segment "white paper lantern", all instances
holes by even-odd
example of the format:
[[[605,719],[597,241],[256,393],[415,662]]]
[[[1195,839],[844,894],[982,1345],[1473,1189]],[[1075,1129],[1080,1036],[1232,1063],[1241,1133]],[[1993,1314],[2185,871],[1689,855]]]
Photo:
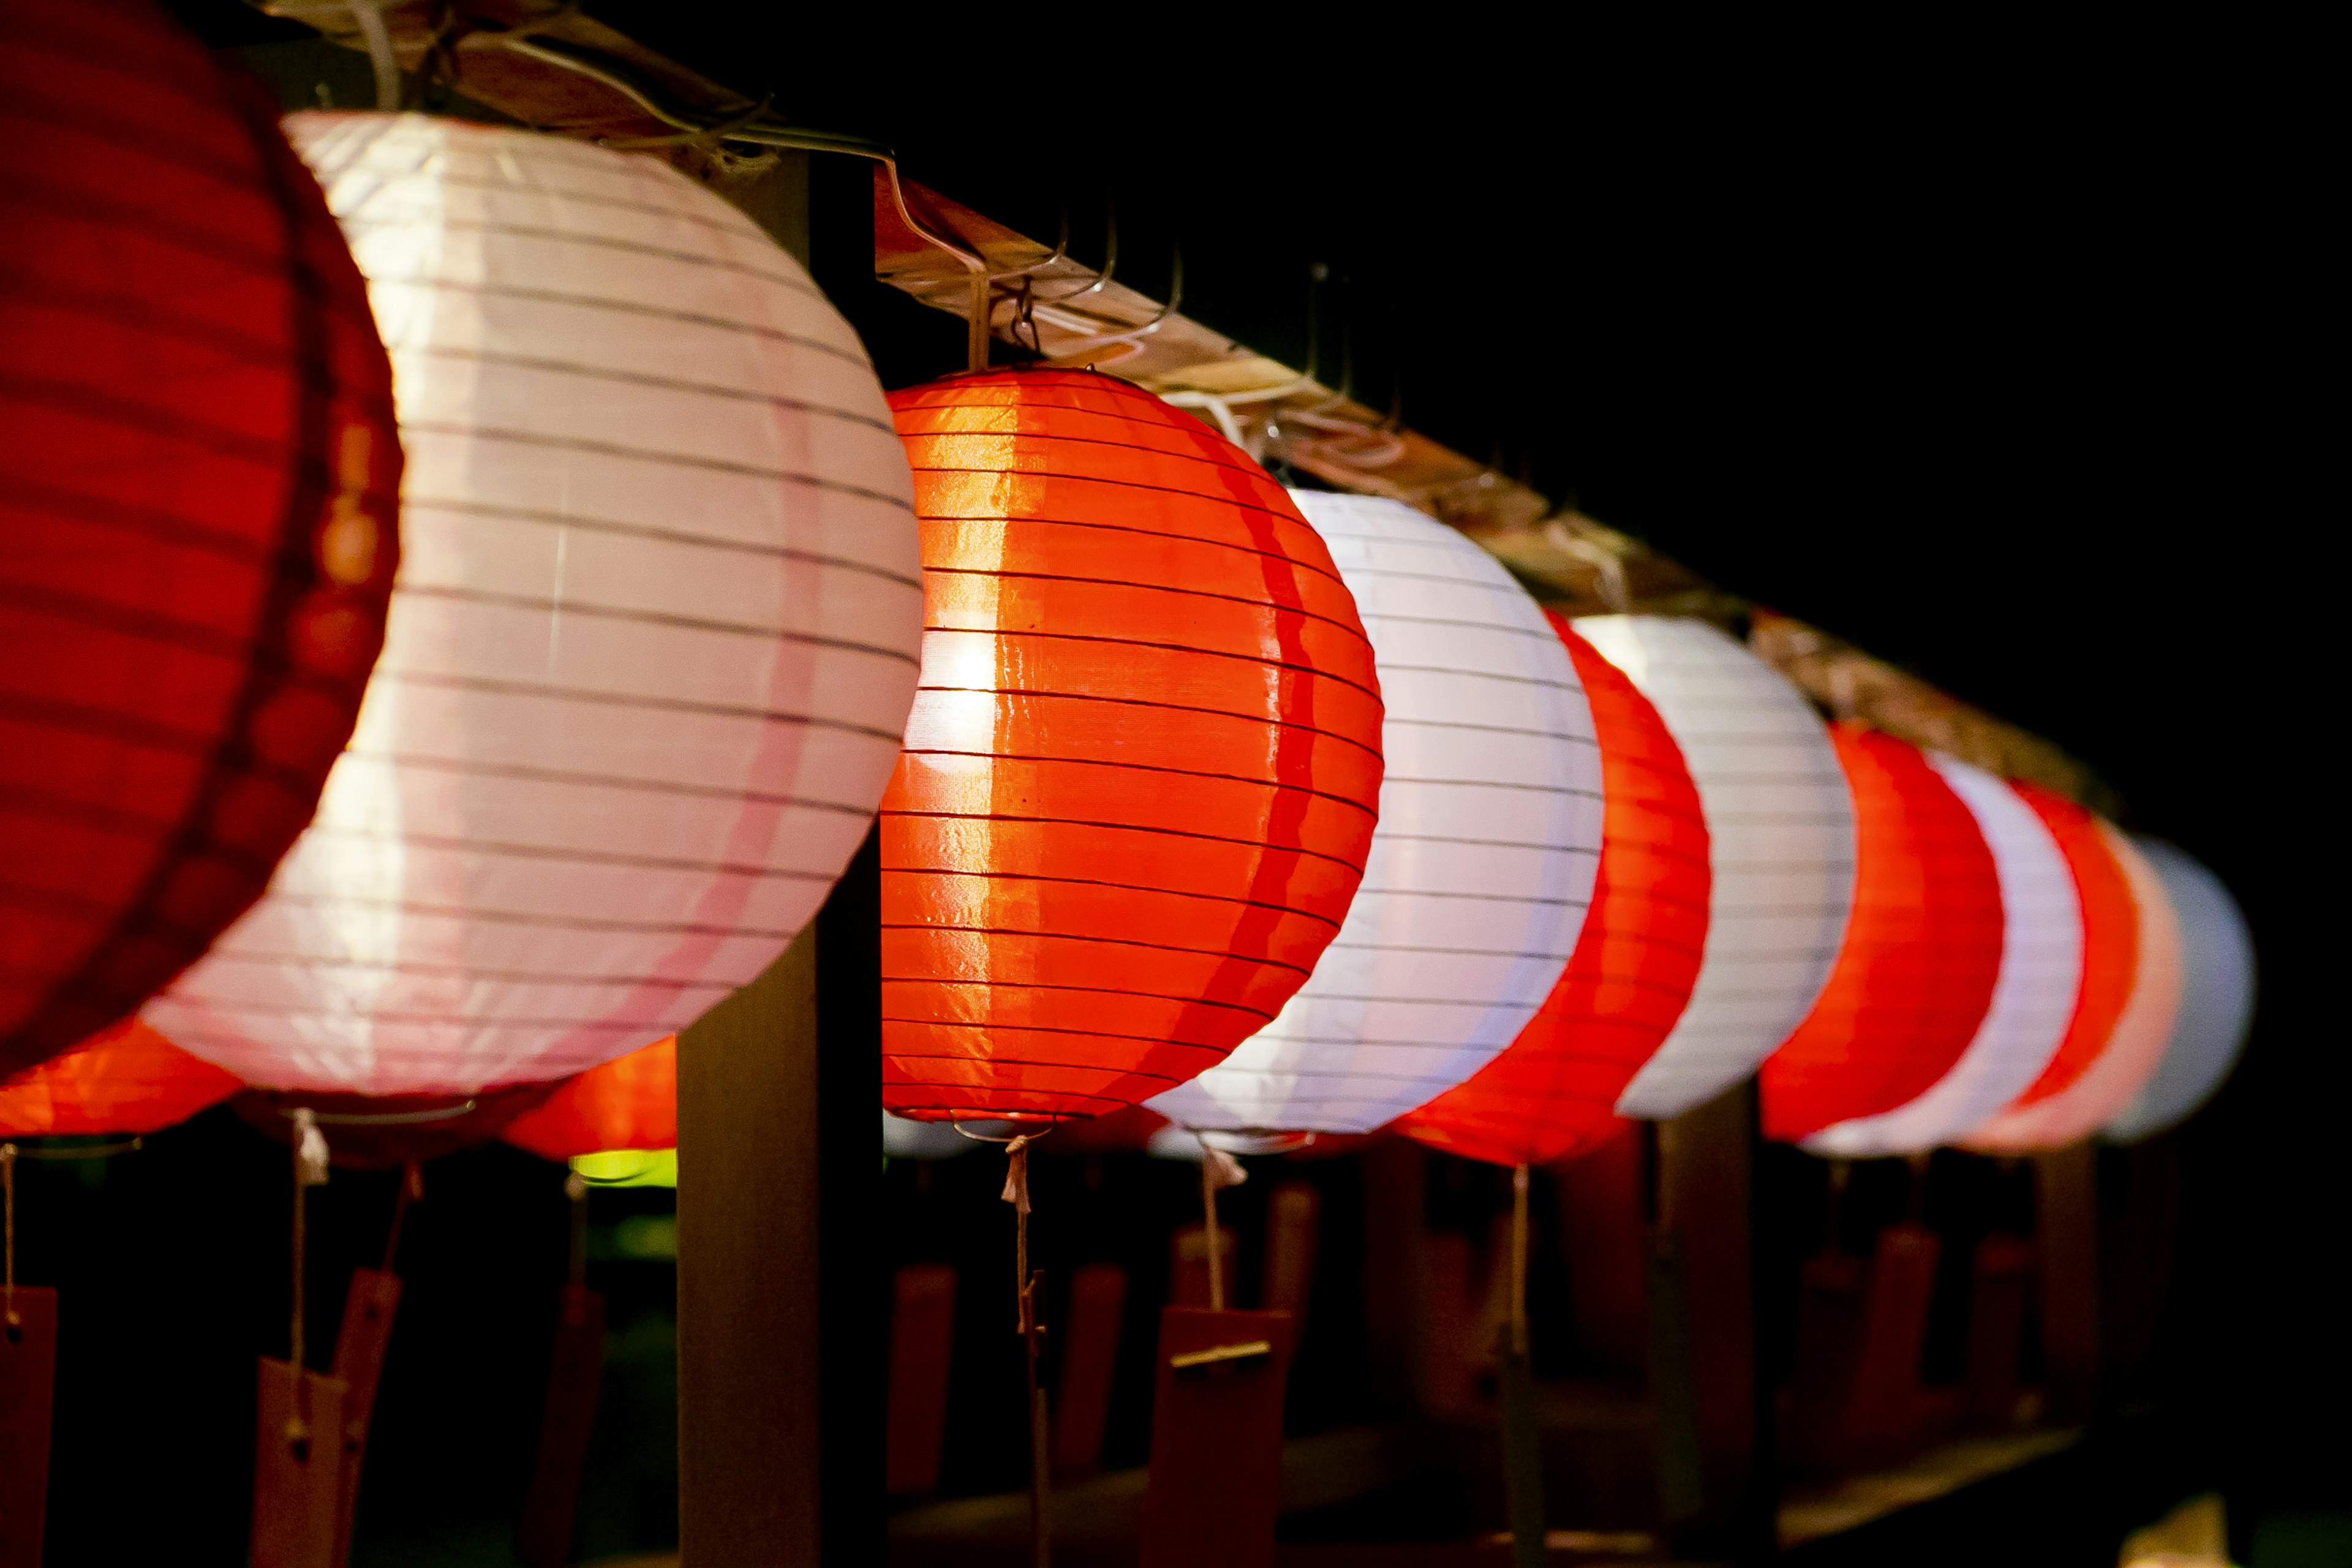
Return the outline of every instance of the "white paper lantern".
[[[2135,835],[2133,839],[2165,886],[2180,931],[2180,993],[2172,1031],[2157,1070],[2103,1131],[2121,1143],[2137,1142],[2177,1125],[2200,1107],[2227,1078],[2244,1044],[2254,1007],[2256,963],[2252,939],[2239,907],[2219,878],[2191,856],[2163,841]]]
[[[1671,1036],[1629,1084],[1616,1108],[1624,1116],[1666,1120],[1701,1104],[1751,1074],[1810,1012],[1831,972],[1843,937],[1854,882],[1855,835],[1851,794],[1823,723],[1786,679],[1732,638],[1702,620],[1628,615],[1580,617],[1575,626],[1650,700],[1669,729],[1698,788],[1710,835],[1713,889],[1704,960],[1694,994]]]
[[[401,563],[387,639],[350,747],[267,897],[146,1015],[174,1041],[266,1088],[449,1094],[573,1073],[677,1029],[761,970],[810,918],[863,837],[893,765],[916,682],[922,597],[908,468],[862,345],[798,265],[739,211],[663,163],[552,137],[418,116],[297,114],[287,124],[351,239],[393,361],[406,470]]]
[[[1970,1131],[1961,1142],[1982,1153],[2016,1154],[2059,1148],[2088,1136],[2119,1111],[2154,1075],[2169,1039],[2181,992],[2181,931],[2162,879],[2130,837],[2103,819],[2097,821],[2102,837],[2124,872],[2137,914],[2137,949],[2132,991],[2103,1049],[2067,1088],[2030,1105],[2012,1105]]]
[[[1511,1041],[1546,997],[1574,948],[1591,893],[1602,829],[1601,770],[1591,716],[1565,646],[1538,606],[1492,557],[1454,531],[1394,500],[1299,491],[1293,497],[1328,545],[1374,648],[1385,710],[1381,811],[1361,886],[1340,930],[1310,979],[1273,1020],[1218,1066],[1148,1103],[1172,1121],[1194,1129],[1356,1132],[1378,1127],[1464,1079]]]
[[[2073,1016],[2082,978],[2084,934],[2081,901],[2062,848],[2040,818],[2001,779],[1955,759],[1931,754],[1928,760],[1972,813],[1994,855],[2004,923],[2000,964],[1988,1013],[1958,1062],[1926,1093],[1892,1111],[1834,1124],[1804,1142],[1808,1150],[1830,1156],[1864,1157],[1927,1152],[1969,1131],[2032,1085],[2055,1054]]]

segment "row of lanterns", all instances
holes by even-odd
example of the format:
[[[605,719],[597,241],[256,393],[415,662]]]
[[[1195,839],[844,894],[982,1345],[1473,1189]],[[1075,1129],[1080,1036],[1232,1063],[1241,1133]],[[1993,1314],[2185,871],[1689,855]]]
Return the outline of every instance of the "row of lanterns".
[[[1558,1161],[1629,1117],[1670,1118],[1758,1074],[1766,1134],[1841,1156],[1962,1145],[2006,1153],[2170,1126],[2213,1091],[2243,1038],[2253,973],[2242,921],[2210,872],[2047,793],[1816,713],[1773,670],[1709,624],[1634,614],[1561,621],[1463,535],[1390,500],[1286,491],[1233,443],[1133,385],[1086,370],[972,372],[884,398],[855,335],[790,258],[734,208],[665,164],[551,137],[412,115],[295,114],[283,139],[229,89],[196,110],[206,152],[126,180],[118,146],[13,78],[30,59],[58,81],[129,48],[111,7],[5,39],[18,118],[0,199],[20,244],[0,304],[11,534],[0,572],[0,806],[11,847],[0,898],[0,1115],[11,1131],[149,1131],[247,1082],[304,1099],[446,1097],[578,1077],[509,1129],[549,1153],[674,1136],[674,1034],[769,963],[812,915],[880,812],[885,1107],[906,1119],[1055,1123],[1139,1104],[1235,1149],[1393,1125],[1429,1144],[1508,1164]],[[89,196],[160,191],[142,213]]]

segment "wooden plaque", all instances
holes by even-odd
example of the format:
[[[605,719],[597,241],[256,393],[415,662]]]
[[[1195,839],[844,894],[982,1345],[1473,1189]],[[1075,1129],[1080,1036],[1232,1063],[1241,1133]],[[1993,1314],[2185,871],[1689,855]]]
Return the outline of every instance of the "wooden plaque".
[[[356,1268],[352,1274],[335,1348],[331,1374],[345,1383],[341,1471],[338,1492],[334,1564],[339,1568],[349,1563],[356,1502],[370,1424],[401,1291],[398,1276],[378,1269]]]
[[[1908,1446],[1919,1419],[1922,1391],[1919,1368],[1941,1243],[1935,1233],[1914,1222],[1888,1225],[1879,1235],[1865,1301],[1863,1327],[1836,1455],[1843,1464],[1864,1468],[1894,1458]]]
[[[886,1436],[886,1492],[891,1496],[920,1496],[937,1489],[950,1385],[958,1276],[953,1267],[938,1264],[908,1264],[894,1274]]]
[[[1161,1313],[1150,1469],[1142,1515],[1141,1568],[1272,1568],[1281,1489],[1283,1397],[1293,1340],[1293,1321],[1281,1311],[1223,1311],[1171,1306]]]
[[[48,1476],[54,1388],[58,1297],[53,1289],[18,1286],[9,1302],[15,1320],[0,1336],[0,1568],[40,1568]]]
[[[296,1368],[284,1360],[259,1359],[254,1494],[250,1554],[251,1568],[332,1568],[341,1466],[341,1448],[345,1388],[339,1379]]]
[[[1301,1331],[1312,1289],[1319,1239],[1320,1194],[1312,1183],[1293,1180],[1277,1186],[1268,1197],[1261,1300],[1265,1309],[1287,1312],[1293,1319],[1295,1339]]]
[[[585,1458],[593,1424],[601,1378],[606,1317],[604,1297],[583,1286],[566,1283],[560,1295],[557,1329],[543,1409],[540,1443],[518,1538],[518,1555],[527,1568],[559,1568],[569,1563]]]
[[[1971,1426],[1987,1431],[2007,1431],[2016,1424],[2020,1387],[2020,1361],[2032,1276],[2032,1253],[2030,1245],[2015,1237],[1991,1233],[1979,1241],[1973,1259],[1966,1377],[1967,1420]]]
[[[1062,1335],[1062,1353],[1053,1436],[1054,1471],[1057,1479],[1083,1479],[1099,1472],[1127,1290],[1127,1272],[1118,1265],[1099,1262],[1080,1267],[1073,1275]]]

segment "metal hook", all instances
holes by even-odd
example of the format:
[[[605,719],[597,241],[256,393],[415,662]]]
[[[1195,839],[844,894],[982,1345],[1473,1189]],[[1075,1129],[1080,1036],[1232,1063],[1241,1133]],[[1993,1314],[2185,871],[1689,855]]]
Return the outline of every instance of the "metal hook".
[[[1123,343],[1132,343],[1139,352],[1141,345],[1136,341],[1155,331],[1175,314],[1181,303],[1183,279],[1181,243],[1172,248],[1170,298],[1156,315],[1145,323],[1114,332],[1085,338],[1057,345],[1055,358],[1061,360],[1101,347]]]

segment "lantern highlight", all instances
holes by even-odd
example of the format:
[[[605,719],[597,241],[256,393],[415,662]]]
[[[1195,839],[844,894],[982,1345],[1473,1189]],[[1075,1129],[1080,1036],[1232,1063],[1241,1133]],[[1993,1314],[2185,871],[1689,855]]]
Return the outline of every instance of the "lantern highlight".
[[[2070,1084],[2037,1098],[2024,1097],[1971,1131],[1964,1141],[1969,1148],[1991,1153],[2021,1153],[2059,1148],[2090,1135],[2125,1106],[2155,1072],[2169,1038],[2180,994],[2180,946],[2179,927],[2162,881],[2135,843],[2103,819],[2093,818],[2102,840],[2122,871],[2134,910],[2136,940],[2129,993],[2095,1056]]]
[[[1371,649],[1329,552],[1287,497],[1240,448],[1141,390],[1096,373],[1017,369],[953,376],[891,396],[915,472],[928,603],[920,691],[882,815],[884,1105],[900,1117],[1051,1121],[1107,1112],[1192,1078],[1274,1016],[1336,935],[1361,874],[1379,799],[1381,703]]]
[[[241,1086],[233,1076],[184,1052],[140,1022],[130,1019],[65,1052],[0,1081],[0,1138],[79,1135],[145,1135],[171,1127],[232,1096]]]
[[[1163,1117],[1194,1130],[1360,1132],[1381,1125],[1462,1080],[1517,1037],[1551,989],[1584,927],[1601,839],[1601,763],[1583,682],[1545,614],[1492,556],[1454,530],[1391,500],[1297,491],[1293,499],[1329,548],[1371,640],[1386,710],[1381,739],[1387,767],[1363,884],[1311,977],[1274,1018],[1220,1064],[1149,1102]]]
[[[250,906],[306,822],[351,728],[379,644],[397,549],[394,500],[401,468],[387,366],[360,278],[330,214],[273,119],[161,10],[128,0],[5,7],[0,23],[0,1075],[57,1053],[133,1012]]]
[[[351,746],[267,898],[148,1014],[184,1046],[270,1089],[448,1095],[565,1077],[674,1032],[761,970],[812,915],[861,839],[896,755],[919,651],[920,587],[906,463],[859,341],[787,254],[715,195],[662,163],[554,137],[413,115],[298,114],[288,124],[352,240],[394,361],[409,466],[402,506],[407,542],[385,649]]]
[[[2104,1127],[2105,1136],[2121,1142],[2137,1142],[2179,1124],[2201,1106],[2226,1078],[2242,1048],[2254,1008],[2256,963],[2252,939],[2240,909],[2221,879],[2194,858],[2162,841],[2135,835],[2134,841],[2162,883],[2179,929],[2180,991],[2172,1030],[2160,1063],[2146,1083]]]
[[[1689,1002],[1665,1040],[1629,1083],[1616,1109],[1624,1116],[1660,1120],[1680,1115],[1748,1078],[1803,1019],[1822,993],[1843,939],[1853,894],[1855,836],[1853,798],[1827,729],[1804,698],[1780,674],[1736,640],[1704,621],[1643,615],[1580,617],[1576,628],[1652,702],[1678,746],[1704,804],[1709,834],[1711,892],[1705,959]]]
[[[2005,781],[1956,759],[1931,754],[1931,764],[1971,812],[1994,857],[2003,923],[2000,970],[1986,1015],[1958,1061],[1926,1092],[1895,1110],[1832,1125],[1805,1141],[1815,1153],[1851,1158],[1923,1152],[1961,1136],[2013,1099],[2039,1076],[2055,1054],[2074,1017],[2083,976],[2083,909],[2067,860],[2048,826]]]
[[[1853,905],[1843,943],[1820,1000],[1759,1072],[1763,1131],[1769,1138],[1794,1142],[1833,1123],[1892,1110],[1925,1092],[1958,1062],[1986,1016],[1999,973],[2003,932],[2000,886],[1993,856],[1968,807],[1918,749],[1893,737],[1841,721],[1830,731],[1854,800],[1857,853]]]
[[[1709,835],[1698,791],[1667,726],[1641,691],[1562,620],[1557,623],[1588,696],[1599,739],[1606,802],[1602,848],[1591,908],[1571,959],[1532,1021],[1501,1054],[1463,1082],[1401,1119],[1399,1130],[1432,1147],[1499,1164],[1549,1164],[1601,1142],[1623,1124],[1614,1110],[1630,1079],[1666,1038],[1688,1003],[1701,970],[1709,919]]]

